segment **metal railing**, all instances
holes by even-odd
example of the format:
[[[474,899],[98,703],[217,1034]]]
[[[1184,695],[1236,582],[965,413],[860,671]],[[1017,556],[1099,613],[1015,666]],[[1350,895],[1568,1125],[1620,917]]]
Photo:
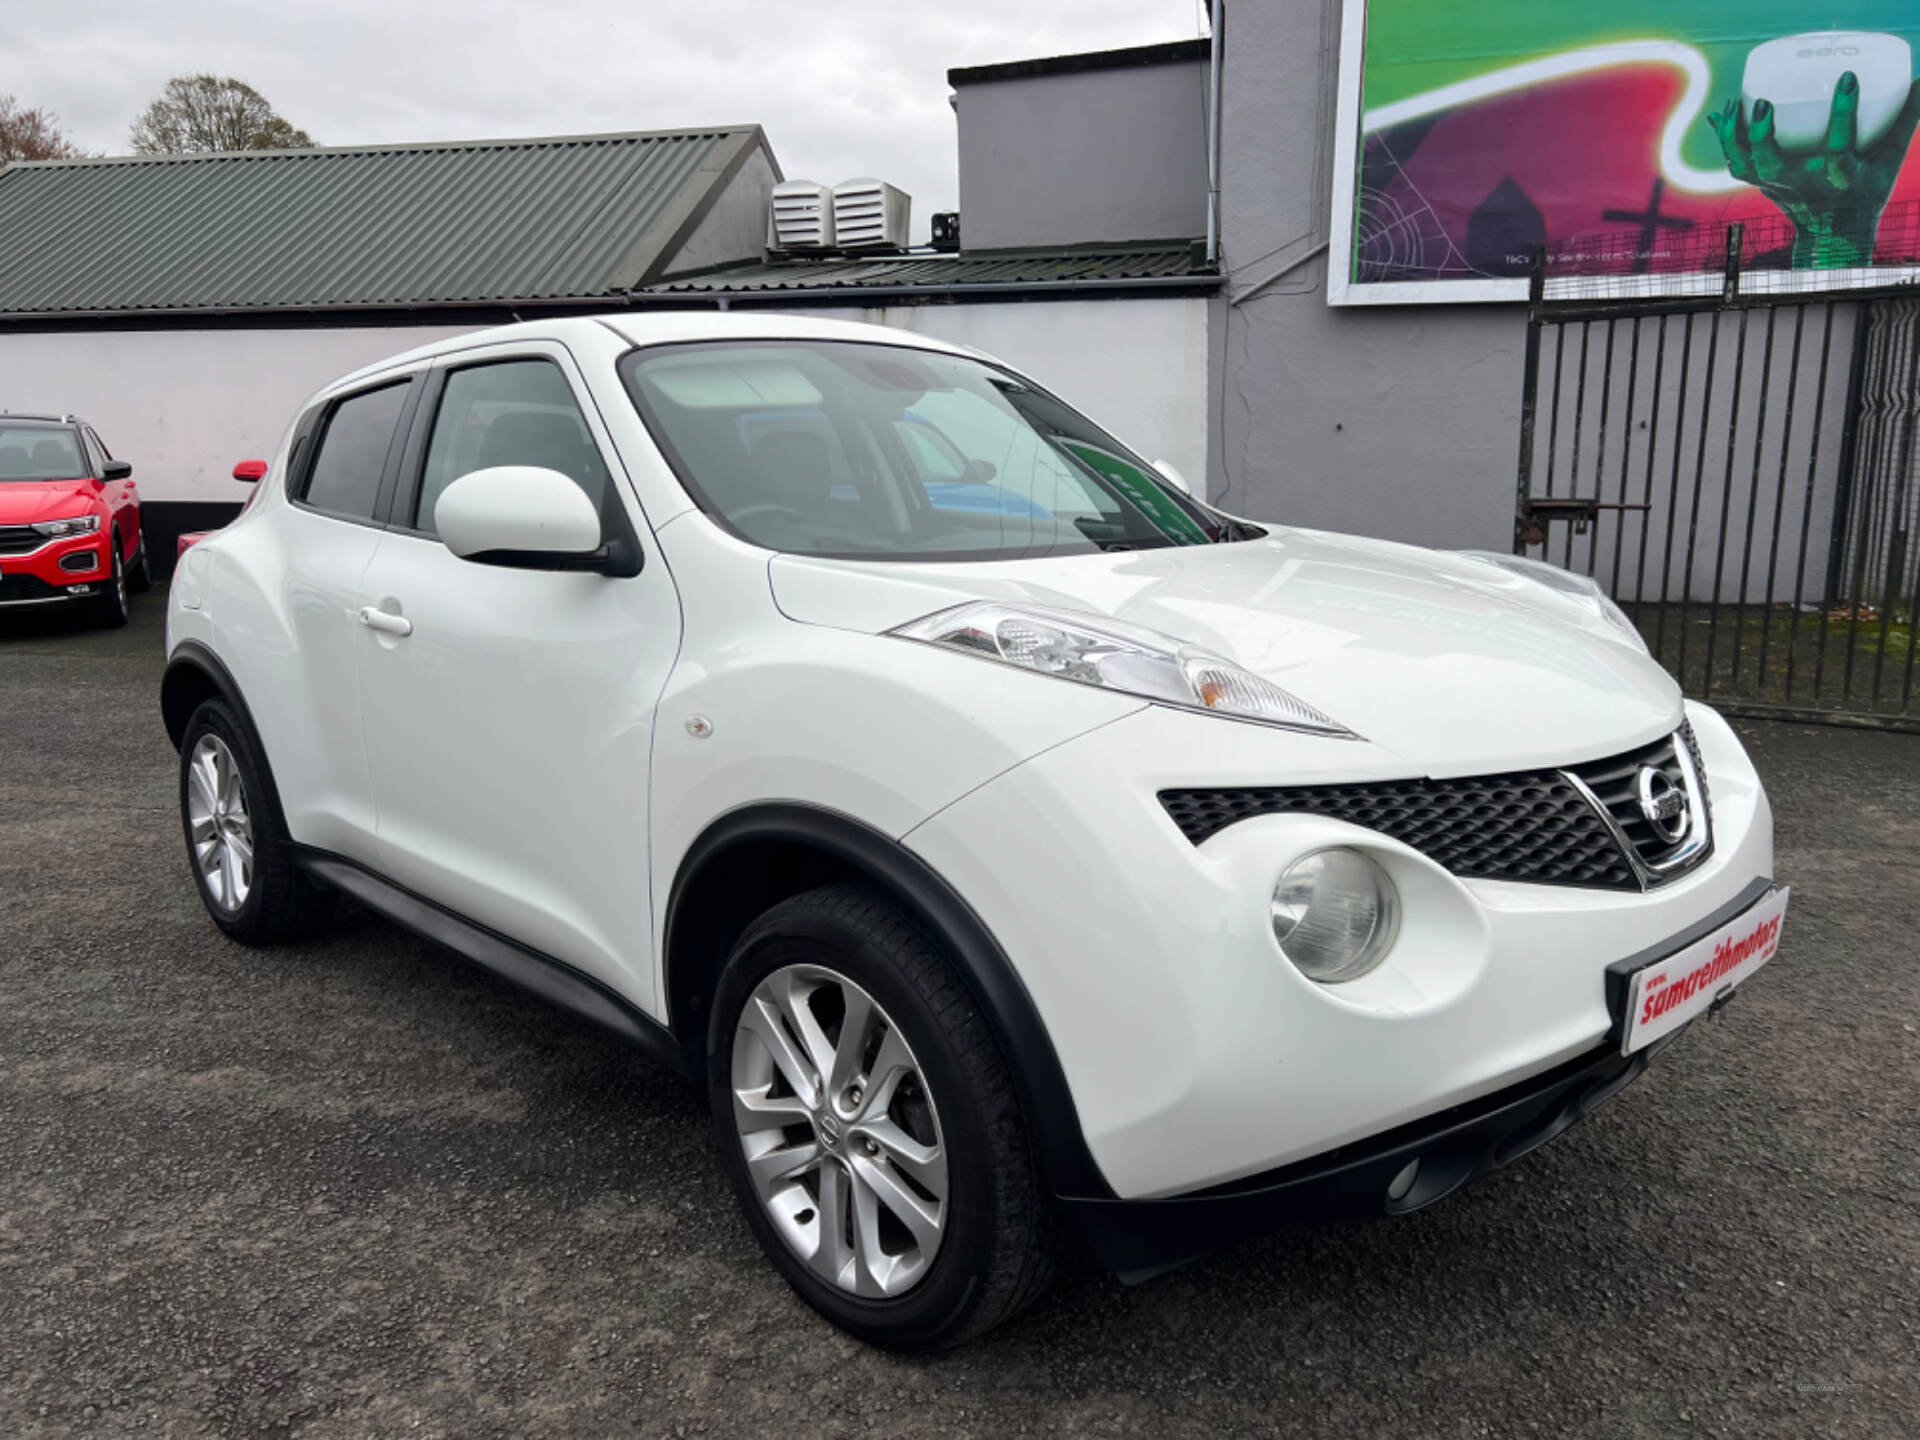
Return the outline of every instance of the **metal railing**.
[[[1717,237],[1698,236],[1693,255],[1661,254],[1674,268],[1649,295],[1648,272],[1589,273],[1600,254],[1616,267],[1631,257],[1597,242],[1535,253],[1523,390],[1513,547],[1596,577],[1636,622],[1653,652],[1691,693],[1733,711],[1920,731],[1914,700],[1920,549],[1911,540],[1920,516],[1920,301],[1911,285],[1864,286],[1823,292],[1801,271],[1786,269],[1773,235],[1755,264],[1747,227],[1736,224]],[[1719,262],[1709,286],[1696,267]]]

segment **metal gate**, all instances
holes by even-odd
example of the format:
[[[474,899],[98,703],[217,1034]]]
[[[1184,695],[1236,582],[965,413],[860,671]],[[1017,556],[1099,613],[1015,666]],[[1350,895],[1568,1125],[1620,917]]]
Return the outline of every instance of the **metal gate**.
[[[1635,622],[1653,652],[1689,693],[1733,712],[1920,731],[1915,682],[1920,551],[1910,539],[1920,518],[1920,302],[1912,288],[1818,294],[1750,282],[1781,275],[1743,273],[1741,226],[1726,231],[1712,292],[1647,299],[1548,298],[1548,263],[1536,254],[1528,322],[1513,549],[1595,576]]]

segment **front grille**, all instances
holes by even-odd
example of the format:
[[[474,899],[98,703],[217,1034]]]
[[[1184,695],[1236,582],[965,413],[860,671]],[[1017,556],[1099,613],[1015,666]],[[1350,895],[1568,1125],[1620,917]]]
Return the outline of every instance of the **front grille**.
[[[0,576],[0,603],[24,601],[49,600],[64,597],[66,592],[34,576],[22,574]]]
[[[1240,820],[1271,814],[1309,814],[1338,819],[1383,834],[1423,853],[1456,876],[1627,890],[1640,889],[1642,872],[1619,843],[1622,831],[1645,866],[1661,865],[1673,852],[1639,813],[1636,785],[1640,765],[1654,763],[1685,788],[1670,738],[1624,755],[1570,769],[1609,807],[1607,816],[1596,809],[1564,770],[1542,770],[1449,780],[1423,779],[1339,785],[1164,790],[1158,797],[1178,828],[1195,846]],[[1689,729],[1681,734],[1705,783]],[[1622,803],[1630,807],[1638,829],[1628,826]]]
[[[46,538],[30,525],[2,525],[0,529],[0,555],[18,555],[31,552],[46,542]]]
[[[1640,808],[1637,777],[1644,766],[1652,766],[1683,792],[1688,789],[1686,777],[1675,752],[1675,736],[1668,736],[1641,749],[1607,760],[1569,767],[1593,793],[1628,840],[1639,859],[1651,868],[1669,864],[1687,842],[1670,842],[1658,833]],[[1701,777],[1702,791],[1705,787],[1704,770],[1690,726],[1685,724],[1677,736],[1686,744],[1695,773]],[[1696,864],[1708,853],[1703,848],[1690,862]],[[1698,803],[1709,803],[1703,792]]]

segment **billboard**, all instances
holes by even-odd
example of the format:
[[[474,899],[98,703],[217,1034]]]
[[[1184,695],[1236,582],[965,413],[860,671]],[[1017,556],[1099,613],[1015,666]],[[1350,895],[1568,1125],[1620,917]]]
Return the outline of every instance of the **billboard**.
[[[1886,281],[1884,268],[1920,264],[1920,88],[1913,71],[1920,40],[1920,5],[1913,0],[1833,0],[1817,7],[1785,0],[1613,0],[1604,6],[1544,5],[1535,0],[1345,0],[1329,290],[1333,304],[1523,298],[1532,249],[1580,257],[1581,271],[1619,276],[1618,294],[1701,265],[1705,239],[1736,219],[1750,222],[1746,263],[1774,270],[1820,271],[1823,286]]]

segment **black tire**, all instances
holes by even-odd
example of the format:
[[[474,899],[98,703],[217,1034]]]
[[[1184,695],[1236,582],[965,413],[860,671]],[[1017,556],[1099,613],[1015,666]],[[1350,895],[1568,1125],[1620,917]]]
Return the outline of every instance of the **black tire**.
[[[128,591],[135,593],[145,593],[152,588],[152,577],[150,563],[147,551],[144,526],[133,559],[127,570],[126,581]]]
[[[128,622],[127,586],[117,536],[110,538],[110,575],[104,591],[93,600],[93,614],[96,624],[104,628],[123,628]]]
[[[736,942],[717,985],[709,1042],[708,1085],[720,1155],[746,1216],[768,1257],[806,1301],[832,1322],[872,1345],[903,1351],[930,1351],[956,1346],[1016,1314],[1045,1292],[1058,1273],[1064,1249],[1058,1217],[1036,1165],[1013,1081],[986,1019],[935,936],[901,907],[864,884],[839,884],[789,898],[760,916]],[[946,1150],[949,1184],[944,1236],[924,1276],[901,1296],[879,1299],[859,1298],[815,1274],[777,1231],[749,1176],[732,1104],[733,1045],[741,1011],[762,978],[792,963],[824,967],[864,988],[897,1027],[923,1074]]]
[[[193,711],[184,729],[180,753],[179,800],[189,868],[210,917],[227,936],[247,945],[267,945],[296,939],[317,929],[331,913],[338,894],[315,883],[295,865],[263,752],[247,725],[224,700],[210,698]],[[231,757],[242,788],[251,834],[253,856],[250,887],[238,909],[226,909],[215,897],[197,859],[189,802],[189,768],[204,736],[217,737]]]

